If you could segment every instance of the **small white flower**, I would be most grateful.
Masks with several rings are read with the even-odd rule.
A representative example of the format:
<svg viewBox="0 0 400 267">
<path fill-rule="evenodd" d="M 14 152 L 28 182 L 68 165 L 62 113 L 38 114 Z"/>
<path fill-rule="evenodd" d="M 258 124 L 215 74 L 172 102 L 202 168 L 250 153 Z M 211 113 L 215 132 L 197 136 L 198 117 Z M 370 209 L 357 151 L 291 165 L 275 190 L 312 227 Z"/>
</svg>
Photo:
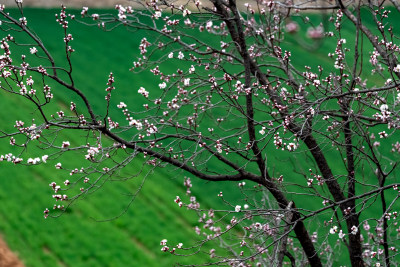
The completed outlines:
<svg viewBox="0 0 400 267">
<path fill-rule="evenodd" d="M 162 15 L 161 11 L 156 11 L 154 15 L 155 18 L 157 19 L 161 17 Z"/>
<path fill-rule="evenodd" d="M 168 58 L 173 58 L 173 52 L 171 52 L 168 54 Z"/>
<path fill-rule="evenodd" d="M 119 106 L 118 104 L 117 107 L 121 109 L 122 108 L 126 108 L 127 106 L 124 102 L 120 102 Z"/>
<path fill-rule="evenodd" d="M 183 12 L 183 17 L 184 17 L 191 14 L 191 11 L 187 9 L 186 8 Z"/>
<path fill-rule="evenodd" d="M 121 13 L 119 13 L 118 16 L 120 20 L 125 20 L 127 17 L 125 14 Z"/>
<path fill-rule="evenodd" d="M 35 54 L 39 51 L 35 48 L 37 47 L 34 47 L 30 48 L 30 52 L 31 54 Z"/>
<path fill-rule="evenodd" d="M 236 205 L 235 208 L 235 212 L 240 212 L 241 208 L 241 206 L 240 205 Z"/>
<path fill-rule="evenodd" d="M 190 84 L 190 78 L 186 78 L 188 79 L 184 79 L 184 84 L 185 86 L 189 86 Z"/>
<path fill-rule="evenodd" d="M 315 115 L 315 110 L 311 107 L 310 106 L 309 111 L 312 117 L 313 116 Z"/>
<path fill-rule="evenodd" d="M 88 7 L 83 7 L 81 13 L 82 17 L 87 14 L 88 10 Z"/>
<path fill-rule="evenodd" d="M 339 232 L 339 238 L 342 239 L 345 235 L 342 231 L 341 229 Z"/>
<path fill-rule="evenodd" d="M 356 235 L 358 231 L 358 230 L 357 226 L 353 225 L 351 228 L 351 234 Z"/>
<path fill-rule="evenodd" d="M 27 83 L 26 81 L 27 85 L 32 86 L 34 83 L 34 79 L 33 81 L 32 77 L 31 75 L 28 79 L 27 77 Z"/>
<path fill-rule="evenodd" d="M 384 131 L 380 132 L 379 133 L 380 138 L 384 138 L 388 137 L 388 134 Z"/>
<path fill-rule="evenodd" d="M 288 151 L 295 151 L 297 148 L 297 144 L 293 143 L 289 143 L 287 146 Z"/>
<path fill-rule="evenodd" d="M 265 129 L 267 128 L 263 126 L 261 130 L 258 132 L 262 135 L 266 134 L 265 133 Z"/>
<path fill-rule="evenodd" d="M 380 106 L 380 111 L 383 112 L 387 110 L 388 110 L 388 105 L 384 104 Z"/>
<path fill-rule="evenodd" d="M 34 158 L 29 158 L 27 161 L 28 164 L 33 164 L 34 165 L 40 162 L 40 158 L 36 157 L 37 158 L 32 159 Z"/>
<path fill-rule="evenodd" d="M 44 155 L 42 156 L 42 160 L 45 164 L 47 162 L 48 156 L 49 155 Z"/>
<path fill-rule="evenodd" d="M 337 226 L 333 226 L 330 230 L 330 234 L 335 234 L 337 231 L 338 227 Z"/>
<path fill-rule="evenodd" d="M 134 119 L 133 119 L 129 121 L 129 125 L 131 126 L 135 126 L 138 130 L 141 130 L 143 125 L 142 124 L 141 122 Z"/>
<path fill-rule="evenodd" d="M 397 65 L 397 66 L 393 68 L 393 71 L 396 72 L 400 72 L 400 64 Z"/>
<path fill-rule="evenodd" d="M 144 89 L 146 88 L 140 87 L 140 90 L 139 88 L 138 93 L 142 94 L 143 96 L 147 98 L 149 96 L 149 92 Z"/>
<path fill-rule="evenodd" d="M 68 141 L 63 141 L 62 146 L 62 148 L 66 148 L 70 146 L 70 142 Z"/>
<path fill-rule="evenodd" d="M 189 69 L 189 73 L 191 74 L 195 72 L 195 68 L 192 64 L 191 67 Z"/>
</svg>

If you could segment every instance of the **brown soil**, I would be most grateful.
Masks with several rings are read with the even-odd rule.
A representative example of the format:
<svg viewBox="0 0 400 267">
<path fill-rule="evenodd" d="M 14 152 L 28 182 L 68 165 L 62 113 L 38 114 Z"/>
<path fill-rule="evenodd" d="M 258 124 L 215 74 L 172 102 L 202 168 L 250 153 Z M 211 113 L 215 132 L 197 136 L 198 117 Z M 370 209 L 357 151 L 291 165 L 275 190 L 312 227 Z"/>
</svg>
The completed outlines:
<svg viewBox="0 0 400 267">
<path fill-rule="evenodd" d="M 129 0 L 24 0 L 23 3 L 24 6 L 45 7 L 60 7 L 63 3 L 67 7 L 71 7 L 82 8 L 83 6 L 92 7 L 115 7 L 116 4 L 129 5 Z M 0 2 L 4 3 L 8 7 L 15 7 L 15 0 L 6 0 Z"/>
<path fill-rule="evenodd" d="M 0 267 L 25 267 L 25 266 L 18 258 L 8 247 L 6 243 L 0 238 Z"/>
<path fill-rule="evenodd" d="M 83 6 L 90 7 L 97 7 L 114 8 L 116 4 L 120 4 L 124 6 L 130 5 L 134 7 L 138 7 L 138 4 L 131 0 L 23 0 L 23 6 L 30 7 L 43 7 L 47 8 L 54 7 L 60 7 L 62 4 L 67 7 L 72 8 L 82 8 Z M 15 7 L 15 0 L 4 0 L 0 2 L 0 3 L 4 4 L 8 7 Z M 175 5 L 183 4 L 187 2 L 187 0 L 174 0 Z M 203 4 L 207 4 L 208 0 L 202 0 Z M 249 0 L 252 1 L 254 0 Z"/>
</svg>

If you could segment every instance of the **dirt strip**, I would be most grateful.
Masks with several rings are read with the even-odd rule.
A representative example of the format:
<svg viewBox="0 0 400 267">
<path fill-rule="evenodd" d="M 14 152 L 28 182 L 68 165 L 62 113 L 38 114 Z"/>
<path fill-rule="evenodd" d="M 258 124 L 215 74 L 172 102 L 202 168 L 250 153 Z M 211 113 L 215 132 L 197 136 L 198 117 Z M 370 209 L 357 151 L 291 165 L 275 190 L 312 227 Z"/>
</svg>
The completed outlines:
<svg viewBox="0 0 400 267">
<path fill-rule="evenodd" d="M 0 267 L 25 267 L 25 266 L 18 258 L 8 247 L 6 243 L 0 238 Z"/>
<path fill-rule="evenodd" d="M 45 7 L 43 8 L 59 7 L 63 4 L 67 7 L 82 8 L 83 6 L 92 7 L 115 7 L 116 4 L 120 4 L 126 6 L 133 3 L 127 0 L 23 0 L 23 5 L 27 7 Z M 4 3 L 7 7 L 15 7 L 15 0 L 4 0 L 0 2 L 0 3 Z"/>
</svg>

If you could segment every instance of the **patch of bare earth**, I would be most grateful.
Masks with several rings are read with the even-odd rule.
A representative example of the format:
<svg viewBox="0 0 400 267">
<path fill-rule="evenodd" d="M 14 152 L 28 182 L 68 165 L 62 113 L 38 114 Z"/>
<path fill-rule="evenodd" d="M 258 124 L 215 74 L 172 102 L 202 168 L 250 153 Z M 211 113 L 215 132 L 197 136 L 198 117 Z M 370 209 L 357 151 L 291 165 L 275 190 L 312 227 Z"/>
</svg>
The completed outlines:
<svg viewBox="0 0 400 267">
<path fill-rule="evenodd" d="M 24 6 L 43 7 L 60 7 L 62 4 L 68 7 L 82 8 L 83 6 L 94 7 L 113 7 L 117 4 L 128 5 L 130 1 L 126 0 L 24 0 L 23 3 Z M 5 0 L 1 2 L 10 7 L 16 4 L 14 0 Z"/>
<path fill-rule="evenodd" d="M 25 266 L 18 258 L 8 247 L 6 243 L 0 238 L 0 267 L 25 267 Z"/>
</svg>

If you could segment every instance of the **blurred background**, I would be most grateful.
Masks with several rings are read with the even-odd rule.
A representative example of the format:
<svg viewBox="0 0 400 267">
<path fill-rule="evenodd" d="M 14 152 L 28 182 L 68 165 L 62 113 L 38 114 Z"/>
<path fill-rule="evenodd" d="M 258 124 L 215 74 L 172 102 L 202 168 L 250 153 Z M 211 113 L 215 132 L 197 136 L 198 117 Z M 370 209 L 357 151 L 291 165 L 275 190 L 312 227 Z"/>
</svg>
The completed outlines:
<svg viewBox="0 0 400 267">
<path fill-rule="evenodd" d="M 131 1 L 125 0 L 24 0 L 23 2 L 24 6 L 39 7 L 58 7 L 62 4 L 66 5 L 68 7 L 73 7 L 80 8 L 84 6 L 91 7 L 113 7 L 117 4 L 127 5 Z M 7 6 L 9 6 L 15 3 L 15 1 L 13 0 L 4 0 L 0 2 L 3 3 Z"/>
</svg>

